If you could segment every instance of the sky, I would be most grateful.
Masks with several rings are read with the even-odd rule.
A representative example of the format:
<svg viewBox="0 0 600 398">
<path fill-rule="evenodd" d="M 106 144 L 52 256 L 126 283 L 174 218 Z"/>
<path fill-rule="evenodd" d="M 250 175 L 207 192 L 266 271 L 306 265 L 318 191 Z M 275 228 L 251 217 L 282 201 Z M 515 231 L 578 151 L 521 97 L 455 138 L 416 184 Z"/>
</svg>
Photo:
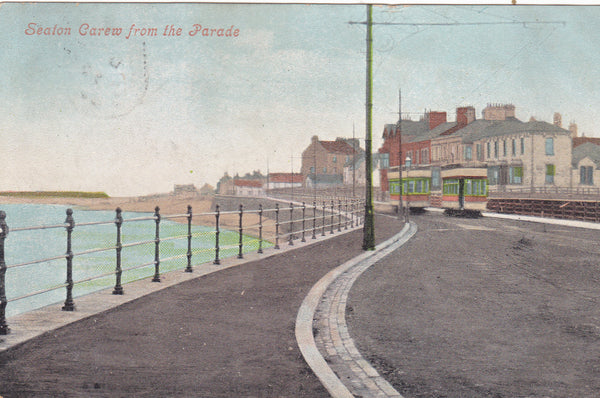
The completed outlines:
<svg viewBox="0 0 600 398">
<path fill-rule="evenodd" d="M 365 5 L 215 4 L 4 3 L 0 7 L 0 190 L 66 190 L 103 191 L 114 197 L 170 192 L 175 184 L 215 185 L 223 173 L 269 172 L 300 172 L 301 153 L 315 134 L 326 141 L 342 137 L 365 137 L 365 25 L 347 23 L 366 21 Z M 487 103 L 513 103 L 518 117 L 526 122 L 530 117 L 551 122 L 555 111 L 561 113 L 564 127 L 574 121 L 585 136 L 600 136 L 598 120 L 600 103 L 600 6 L 563 6 L 416 5 L 410 6 L 374 6 L 373 20 L 378 23 L 404 23 L 373 26 L 373 149 L 379 148 L 384 124 L 398 121 L 398 90 L 402 91 L 403 116 L 418 119 L 427 110 L 448 112 L 448 120 L 454 120 L 456 106 L 475 106 L 478 118 Z M 110 27 L 110 36 L 92 35 Z M 166 26 L 173 27 L 174 35 L 164 36 Z M 194 36 L 194 24 L 203 27 Z M 534 24 L 530 21 L 559 23 Z"/>
</svg>

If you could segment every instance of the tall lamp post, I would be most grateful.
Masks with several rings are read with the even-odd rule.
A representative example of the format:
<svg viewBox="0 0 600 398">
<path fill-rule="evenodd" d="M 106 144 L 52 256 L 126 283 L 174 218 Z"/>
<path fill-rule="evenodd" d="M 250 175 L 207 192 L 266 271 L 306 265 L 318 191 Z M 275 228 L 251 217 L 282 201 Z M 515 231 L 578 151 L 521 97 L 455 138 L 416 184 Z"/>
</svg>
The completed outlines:
<svg viewBox="0 0 600 398">
<path fill-rule="evenodd" d="M 405 222 L 409 223 L 410 202 L 410 183 L 408 179 L 407 180 L 407 194 L 405 218 Z M 406 158 L 405 165 L 407 173 L 407 178 L 408 176 L 408 172 L 411 166 L 411 158 L 412 157 L 408 156 Z"/>
<path fill-rule="evenodd" d="M 367 4 L 367 32 L 366 43 L 367 49 L 366 72 L 366 127 L 365 150 L 366 186 L 364 223 L 363 230 L 363 250 L 375 250 L 374 219 L 372 197 L 372 162 L 371 158 L 372 146 L 372 61 L 373 54 L 372 45 L 372 4 Z"/>
</svg>

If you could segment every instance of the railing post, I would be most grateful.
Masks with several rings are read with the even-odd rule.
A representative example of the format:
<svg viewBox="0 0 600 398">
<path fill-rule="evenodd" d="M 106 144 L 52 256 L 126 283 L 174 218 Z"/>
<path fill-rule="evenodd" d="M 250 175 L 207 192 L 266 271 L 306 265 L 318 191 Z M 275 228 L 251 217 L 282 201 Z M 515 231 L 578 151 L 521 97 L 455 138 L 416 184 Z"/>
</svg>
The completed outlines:
<svg viewBox="0 0 600 398">
<path fill-rule="evenodd" d="M 160 269 L 159 271 L 160 265 L 160 223 L 161 217 L 159 212 L 160 208 L 156 205 L 154 214 L 155 218 L 156 229 L 155 236 L 155 258 L 154 262 L 155 266 L 155 273 L 152 282 L 161 282 L 160 275 Z"/>
<path fill-rule="evenodd" d="M 326 220 L 325 216 L 326 210 L 326 205 L 325 201 L 323 201 L 322 216 L 322 236 L 325 236 Z"/>
<path fill-rule="evenodd" d="M 188 204 L 187 208 L 188 228 L 188 239 L 187 262 L 187 268 L 186 266 L 185 272 L 189 272 L 189 273 L 193 272 L 192 265 L 191 266 L 192 254 L 192 216 L 193 218 L 192 210 L 192 206 Z"/>
<path fill-rule="evenodd" d="M 215 229 L 216 227 L 215 236 L 215 258 L 213 262 L 213 264 L 218 265 L 220 264 L 219 253 L 220 248 L 219 246 L 220 224 L 219 225 L 220 212 L 220 208 L 218 204 L 216 205 L 215 222 Z"/>
<path fill-rule="evenodd" d="M 8 234 L 9 229 L 6 223 L 6 214 L 4 211 L 0 211 L 0 335 L 7 335 L 11 331 L 6 322 L 5 311 L 7 305 L 7 301 L 5 289 L 5 275 L 7 267 L 5 261 L 5 240 Z"/>
<path fill-rule="evenodd" d="M 332 198 L 330 207 L 331 211 L 331 227 L 330 234 L 334 234 L 334 201 Z"/>
<path fill-rule="evenodd" d="M 117 295 L 122 295 L 124 292 L 121 283 L 122 270 L 121 261 L 122 244 L 121 239 L 121 229 L 123 222 L 122 213 L 122 209 L 118 207 L 116 210 L 115 224 L 117 229 L 116 242 L 116 268 L 115 272 L 116 278 L 116 282 L 112 294 Z"/>
<path fill-rule="evenodd" d="M 242 259 L 243 257 L 242 251 L 243 249 L 243 233 L 242 235 L 243 229 L 243 206 L 241 203 L 239 206 L 239 246 L 238 259 Z"/>
<path fill-rule="evenodd" d="M 263 213 L 263 209 L 262 204 L 259 204 L 259 244 L 258 253 L 263 253 L 262 246 L 262 240 L 263 242 L 262 234 L 263 224 L 262 226 Z"/>
<path fill-rule="evenodd" d="M 345 224 L 344 222 L 345 228 L 343 229 L 347 230 L 348 228 L 348 223 L 349 223 L 348 219 L 349 209 L 348 203 L 348 199 L 346 196 L 345 201 Z"/>
<path fill-rule="evenodd" d="M 74 228 L 74 220 L 72 216 L 73 212 L 70 208 L 66 210 L 67 217 L 65 221 L 67 233 L 67 251 L 66 255 L 67 265 L 67 296 L 64 304 L 62 308 L 63 311 L 74 311 L 75 308 L 72 295 L 73 283 L 72 272 L 73 258 L 74 256 L 72 250 L 72 232 Z"/>
<path fill-rule="evenodd" d="M 306 207 L 305 202 L 302 202 L 302 233 L 301 242 L 306 242 L 305 237 L 305 215 Z"/>
<path fill-rule="evenodd" d="M 338 199 L 338 232 L 341 232 L 341 212 L 342 208 L 341 199 Z"/>
<path fill-rule="evenodd" d="M 293 210 L 294 210 L 292 201 L 291 203 L 290 201 L 290 214 L 289 233 L 289 245 L 293 245 L 293 238 L 294 240 L 293 231 Z"/>
<path fill-rule="evenodd" d="M 275 209 L 276 221 L 276 243 L 274 247 L 274 249 L 280 249 L 279 244 L 279 205 L 278 202 L 275 206 L 276 210 Z"/>
<path fill-rule="evenodd" d="M 312 239 L 316 239 L 316 201 L 313 201 L 313 222 L 312 235 Z"/>
</svg>

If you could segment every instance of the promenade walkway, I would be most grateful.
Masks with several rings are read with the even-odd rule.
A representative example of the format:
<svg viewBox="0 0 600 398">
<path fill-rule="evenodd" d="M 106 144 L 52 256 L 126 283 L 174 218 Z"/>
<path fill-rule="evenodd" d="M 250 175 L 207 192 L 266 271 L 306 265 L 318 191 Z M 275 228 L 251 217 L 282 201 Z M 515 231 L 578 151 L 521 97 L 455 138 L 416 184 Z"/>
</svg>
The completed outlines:
<svg viewBox="0 0 600 398">
<path fill-rule="evenodd" d="M 294 326 L 299 307 L 312 286 L 331 269 L 362 253 L 362 231 L 356 230 L 273 256 L 264 256 L 253 261 L 188 280 L 94 315 L 92 308 L 83 309 L 85 301 L 77 300 L 78 309 L 90 316 L 74 323 L 48 332 L 0 353 L 0 397 L 34 396 L 80 396 L 143 397 L 147 396 L 252 397 L 325 397 L 329 395 L 304 361 L 296 343 Z M 392 217 L 377 216 L 376 221 L 376 239 L 380 242 L 400 231 L 401 224 Z M 99 311 L 105 310 L 101 301 L 97 303 Z M 105 292 L 107 301 L 113 299 L 109 292 Z M 65 316 L 57 308 L 56 317 Z M 13 335 L 19 328 L 13 323 Z M 198 269 L 195 275 L 203 273 Z"/>
</svg>

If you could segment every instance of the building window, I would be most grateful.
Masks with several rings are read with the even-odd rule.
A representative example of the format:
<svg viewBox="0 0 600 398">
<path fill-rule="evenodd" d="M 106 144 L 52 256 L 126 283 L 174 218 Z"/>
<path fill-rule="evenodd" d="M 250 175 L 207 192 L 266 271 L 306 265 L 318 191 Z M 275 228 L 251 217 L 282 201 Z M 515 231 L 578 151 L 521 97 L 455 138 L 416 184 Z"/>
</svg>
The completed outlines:
<svg viewBox="0 0 600 398">
<path fill-rule="evenodd" d="M 333 156 L 333 160 L 332 158 L 333 163 L 336 163 L 337 161 L 337 156 Z"/>
<path fill-rule="evenodd" d="M 580 184 L 589 185 L 593 185 L 593 167 L 591 166 L 581 166 L 580 169 Z"/>
<path fill-rule="evenodd" d="M 499 167 L 495 166 L 496 167 L 489 167 L 488 170 L 488 181 L 489 185 L 497 185 L 499 180 Z"/>
<path fill-rule="evenodd" d="M 505 139 L 503 142 L 503 156 L 506 157 L 507 155 L 507 143 Z"/>
<path fill-rule="evenodd" d="M 323 173 L 326 174 L 327 172 L 327 168 L 325 167 L 323 167 Z"/>
<path fill-rule="evenodd" d="M 347 164 L 350 160 L 350 156 L 348 154 L 346 157 L 346 162 Z"/>
<path fill-rule="evenodd" d="M 464 157 L 466 161 L 468 161 L 472 160 L 472 147 L 470 146 L 465 146 L 465 150 Z"/>
<path fill-rule="evenodd" d="M 516 144 L 516 140 L 514 139 L 512 139 L 512 156 L 516 156 L 517 152 Z"/>
<path fill-rule="evenodd" d="M 416 149 L 414 153 L 413 164 L 419 164 L 419 151 L 417 150 Z"/>
<path fill-rule="evenodd" d="M 521 154 L 522 156 L 525 152 L 525 142 L 524 137 L 521 137 L 520 140 Z"/>
<path fill-rule="evenodd" d="M 386 154 L 382 154 L 381 159 L 381 168 L 385 169 L 389 168 L 389 154 L 385 153 Z"/>
<path fill-rule="evenodd" d="M 510 184 L 522 184 L 523 170 L 524 169 L 520 166 L 515 166 L 517 167 L 510 167 L 509 172 L 509 178 Z"/>
<path fill-rule="evenodd" d="M 555 165 L 551 164 L 547 164 L 546 167 L 546 173 L 545 182 L 548 184 L 552 184 L 554 183 L 555 169 Z"/>
<path fill-rule="evenodd" d="M 545 145 L 545 151 L 546 155 L 554 155 L 554 139 L 552 138 L 546 138 Z"/>
<path fill-rule="evenodd" d="M 432 170 L 431 189 L 435 190 L 439 190 L 441 187 L 441 177 L 440 179 L 441 173 L 441 169 L 438 167 L 433 167 Z"/>
<path fill-rule="evenodd" d="M 408 165 L 409 165 L 409 158 L 411 163 L 412 161 L 412 151 L 408 151 L 406 156 L 405 159 L 405 164 Z"/>
<path fill-rule="evenodd" d="M 315 168 L 316 167 L 312 166 L 310 168 L 310 173 L 313 174 L 315 173 Z"/>
<path fill-rule="evenodd" d="M 445 181 L 444 179 L 443 194 L 446 195 L 458 195 L 459 193 L 459 180 L 455 179 L 446 179 Z"/>
<path fill-rule="evenodd" d="M 429 150 L 427 149 L 422 149 L 421 152 L 421 159 L 422 163 L 427 164 L 429 163 Z"/>
<path fill-rule="evenodd" d="M 489 142 L 487 142 L 487 157 L 488 159 L 491 158 L 491 143 Z"/>
<path fill-rule="evenodd" d="M 494 144 L 494 157 L 497 158 L 498 158 L 499 152 L 499 145 L 498 141 L 495 141 Z"/>
<path fill-rule="evenodd" d="M 483 160 L 481 144 L 476 144 L 476 154 L 477 160 L 481 161 Z"/>
</svg>

